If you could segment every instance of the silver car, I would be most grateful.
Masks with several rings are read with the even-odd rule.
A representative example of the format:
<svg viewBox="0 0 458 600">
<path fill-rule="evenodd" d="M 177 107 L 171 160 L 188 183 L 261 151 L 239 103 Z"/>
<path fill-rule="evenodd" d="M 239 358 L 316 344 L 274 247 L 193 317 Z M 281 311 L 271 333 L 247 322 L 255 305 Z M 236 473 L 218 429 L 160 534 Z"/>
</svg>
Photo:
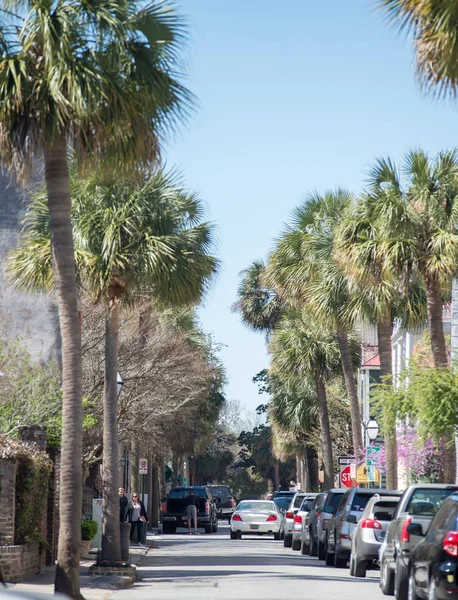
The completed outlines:
<svg viewBox="0 0 458 600">
<path fill-rule="evenodd" d="M 293 527 L 294 519 L 302 503 L 302 501 L 305 496 L 304 492 L 297 492 L 292 498 L 286 509 L 284 513 L 282 525 L 282 530 L 284 538 L 284 547 L 292 547 L 292 541 Z M 277 503 L 281 502 L 282 497 L 276 497 Z M 278 507 L 282 508 L 281 503 Z"/>
<path fill-rule="evenodd" d="M 282 513 L 273 501 L 257 500 L 245 500 L 240 502 L 231 518 L 230 527 L 230 539 L 240 539 L 243 534 L 253 534 L 257 535 L 268 534 L 273 535 L 275 539 L 280 539 Z"/>
<path fill-rule="evenodd" d="M 374 563 L 378 563 L 379 551 L 400 498 L 400 496 L 387 496 L 381 497 L 378 493 L 370 499 L 352 535 L 351 543 L 350 566 L 350 575 L 356 577 L 365 577 L 367 569 L 371 567 Z"/>
<path fill-rule="evenodd" d="M 307 514 L 305 518 L 302 532 L 301 549 L 301 553 L 304 555 L 317 556 L 318 552 L 318 520 L 322 511 L 323 511 L 326 498 L 328 492 L 321 492 L 316 497 L 309 512 Z"/>
<path fill-rule="evenodd" d="M 318 494 L 316 493 L 306 493 L 303 497 L 302 502 L 298 511 L 296 512 L 293 524 L 292 537 L 292 549 L 297 551 L 301 549 L 301 545 L 304 523 L 305 525 L 305 520 L 312 506 L 315 499 Z"/>
<path fill-rule="evenodd" d="M 328 523 L 335 513 L 345 491 L 344 489 L 339 488 L 335 488 L 328 491 L 323 509 L 323 510 L 318 518 L 317 525 L 317 546 L 318 558 L 325 561 L 326 555 L 327 533 L 328 529 Z"/>
</svg>

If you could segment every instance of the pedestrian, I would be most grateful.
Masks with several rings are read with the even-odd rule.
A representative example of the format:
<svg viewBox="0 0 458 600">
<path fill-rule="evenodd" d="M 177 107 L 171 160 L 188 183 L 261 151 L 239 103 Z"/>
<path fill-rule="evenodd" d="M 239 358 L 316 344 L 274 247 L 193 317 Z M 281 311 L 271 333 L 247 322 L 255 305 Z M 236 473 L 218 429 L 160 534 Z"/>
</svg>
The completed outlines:
<svg viewBox="0 0 458 600">
<path fill-rule="evenodd" d="M 137 535 L 138 545 L 143 546 L 142 542 L 143 538 L 143 524 L 148 522 L 148 518 L 144 504 L 139 498 L 138 493 L 134 491 L 131 501 L 128 506 L 127 511 L 127 518 L 131 525 L 130 540 L 132 540 L 135 531 L 137 531 Z"/>
<path fill-rule="evenodd" d="M 190 536 L 193 533 L 198 536 L 197 525 L 197 510 L 198 500 L 194 493 L 194 489 L 191 489 L 186 499 L 186 507 L 188 528 Z M 194 532 L 192 532 L 192 520 L 194 523 Z"/>
<path fill-rule="evenodd" d="M 127 510 L 129 502 L 128 499 L 125 494 L 125 489 L 121 487 L 120 489 L 119 487 L 119 500 L 120 518 L 120 522 L 122 523 L 126 522 L 127 518 Z"/>
</svg>

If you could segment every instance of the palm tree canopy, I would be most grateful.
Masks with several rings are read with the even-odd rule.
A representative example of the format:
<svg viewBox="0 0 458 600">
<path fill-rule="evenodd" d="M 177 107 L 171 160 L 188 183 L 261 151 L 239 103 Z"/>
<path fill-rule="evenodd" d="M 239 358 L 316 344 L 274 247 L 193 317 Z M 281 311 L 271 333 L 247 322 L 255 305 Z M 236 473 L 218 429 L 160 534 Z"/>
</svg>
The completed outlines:
<svg viewBox="0 0 458 600">
<path fill-rule="evenodd" d="M 331 330 L 325 327 L 320 323 L 306 310 L 296 310 L 290 309 L 285 314 L 278 327 L 273 331 L 269 346 L 272 357 L 272 373 L 282 377 L 297 377 L 313 379 L 316 377 L 327 378 L 340 372 L 341 364 L 340 350 L 336 334 Z M 355 355 L 355 363 L 359 350 L 359 342 L 356 337 L 351 337 L 352 349 Z"/>
<path fill-rule="evenodd" d="M 82 179 L 74 175 L 72 179 L 72 221 L 75 244 L 75 261 L 80 284 L 97 300 L 108 301 L 112 293 L 122 299 L 130 302 L 143 292 L 165 302 L 177 305 L 198 302 L 206 292 L 220 264 L 211 253 L 213 244 L 214 228 L 210 223 L 203 221 L 203 206 L 198 197 L 174 183 L 173 176 L 162 173 L 146 177 L 142 183 L 134 182 L 106 184 L 100 181 L 96 174 L 89 179 Z M 33 195 L 25 220 L 23 244 L 11 254 L 11 273 L 20 286 L 30 290 L 51 289 L 53 284 L 52 258 L 49 231 L 49 217 L 45 189 Z"/>
<path fill-rule="evenodd" d="M 255 261 L 245 270 L 241 274 L 241 280 L 239 285 L 237 294 L 238 298 L 234 305 L 234 310 L 240 313 L 244 323 L 256 331 L 263 331 L 269 333 L 278 323 L 281 317 L 284 307 L 274 287 L 268 286 L 265 281 L 265 277 L 266 267 L 263 261 Z"/>
<path fill-rule="evenodd" d="M 416 51 L 417 70 L 420 81 L 428 88 L 436 88 L 440 94 L 450 93 L 456 95 L 458 84 L 458 6 L 455 0 L 379 0 L 379 4 L 385 9 L 389 20 L 396 23 L 400 30 L 407 29 L 413 33 Z"/>
<path fill-rule="evenodd" d="M 296 377 L 280 377 L 273 375 L 270 379 L 270 384 L 272 399 L 268 404 L 269 419 L 281 430 L 291 432 L 296 435 L 303 436 L 313 428 L 317 427 L 318 419 L 318 415 L 316 401 L 316 392 L 314 388 L 307 379 Z"/>
<path fill-rule="evenodd" d="M 117 0 L 79 1 L 67 0 L 43 2 L 10 0 L 0 13 L 0 155 L 9 168 L 12 163 L 25 174 L 30 167 L 32 159 L 43 148 L 62 136 L 68 139 L 82 162 L 92 159 L 111 159 L 116 156 L 116 168 L 142 160 L 156 160 L 159 138 L 164 132 L 164 124 L 169 128 L 186 113 L 192 102 L 190 94 L 177 80 L 179 69 L 178 53 L 185 33 L 183 22 L 166 3 L 154 1 L 145 4 L 139 1 Z"/>
</svg>

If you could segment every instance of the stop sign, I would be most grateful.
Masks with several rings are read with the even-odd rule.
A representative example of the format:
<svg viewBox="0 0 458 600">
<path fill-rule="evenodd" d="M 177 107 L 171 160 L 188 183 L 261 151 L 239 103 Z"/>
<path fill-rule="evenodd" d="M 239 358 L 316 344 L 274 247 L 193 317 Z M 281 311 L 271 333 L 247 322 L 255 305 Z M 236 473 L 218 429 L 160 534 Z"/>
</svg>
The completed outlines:
<svg viewBox="0 0 458 600">
<path fill-rule="evenodd" d="M 351 470 L 350 465 L 347 465 L 341 470 L 340 475 L 340 479 L 341 485 L 345 487 L 350 488 L 354 487 L 354 481 L 351 477 Z"/>
</svg>

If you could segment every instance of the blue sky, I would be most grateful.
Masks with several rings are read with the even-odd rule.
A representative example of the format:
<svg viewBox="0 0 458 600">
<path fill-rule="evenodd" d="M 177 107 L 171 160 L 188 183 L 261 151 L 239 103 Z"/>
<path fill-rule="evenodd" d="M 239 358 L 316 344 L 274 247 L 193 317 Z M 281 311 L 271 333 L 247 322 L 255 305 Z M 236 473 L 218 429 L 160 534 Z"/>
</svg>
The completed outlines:
<svg viewBox="0 0 458 600">
<path fill-rule="evenodd" d="M 198 191 L 207 203 L 211 217 L 218 225 L 219 254 L 223 262 L 222 271 L 201 312 L 201 323 L 225 346 L 223 356 L 228 375 L 227 397 L 238 399 L 252 410 L 263 400 L 250 379 L 268 364 L 263 336 L 247 330 L 229 308 L 235 299 L 239 272 L 257 258 L 264 258 L 295 207 L 307 192 L 343 186 L 357 193 L 362 188 L 368 168 L 376 156 L 389 154 L 398 160 L 409 148 L 421 146 L 431 153 L 458 144 L 458 113 L 456 105 L 424 96 L 415 79 L 413 50 L 410 43 L 385 23 L 373 0 L 329 0 L 324 3 L 304 0 L 181 0 L 180 7 L 190 23 L 191 37 L 189 44 L 187 85 L 199 99 L 197 114 L 168 146 L 166 153 L 167 162 L 180 168 L 188 186 Z"/>
</svg>

